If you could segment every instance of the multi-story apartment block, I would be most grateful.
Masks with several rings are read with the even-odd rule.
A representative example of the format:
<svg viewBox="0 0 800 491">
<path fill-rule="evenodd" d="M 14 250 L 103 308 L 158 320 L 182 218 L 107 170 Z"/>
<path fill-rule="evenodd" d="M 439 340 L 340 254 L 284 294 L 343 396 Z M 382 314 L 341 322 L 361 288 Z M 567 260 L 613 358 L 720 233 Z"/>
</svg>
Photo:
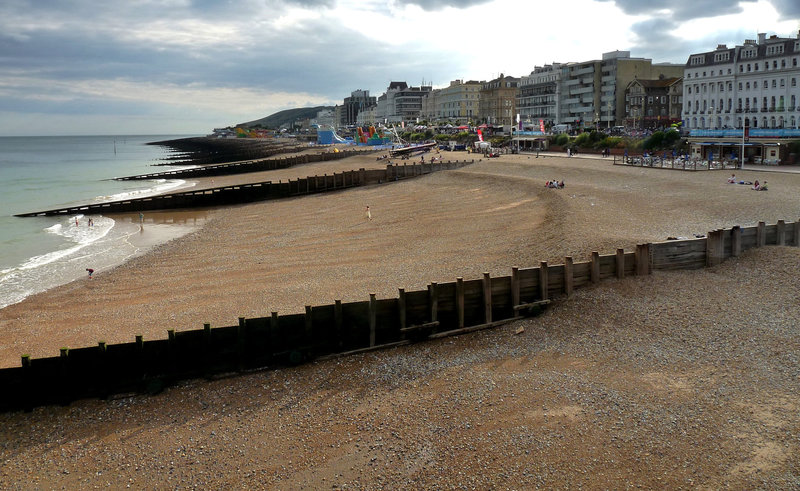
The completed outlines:
<svg viewBox="0 0 800 491">
<path fill-rule="evenodd" d="M 781 38 L 774 35 L 768 38 L 763 34 L 758 34 L 758 40 L 746 40 L 743 45 L 731 48 L 721 45 L 711 52 L 691 54 L 685 67 L 684 83 L 685 99 L 683 114 L 685 127 L 692 129 L 759 128 L 800 128 L 800 112 L 798 106 L 800 95 L 800 32 L 796 38 Z"/>
<path fill-rule="evenodd" d="M 351 125 L 357 122 L 359 112 L 376 104 L 376 97 L 370 97 L 368 90 L 362 90 L 360 89 L 352 92 L 350 97 L 345 98 L 342 107 L 341 118 L 338 122 L 342 125 Z"/>
<path fill-rule="evenodd" d="M 392 81 L 385 93 L 378 97 L 377 102 L 376 116 L 379 122 L 396 123 L 406 122 L 411 123 L 415 122 L 420 118 L 422 110 L 422 98 L 432 90 L 431 86 L 410 87 L 404 82 L 396 82 Z"/>
<path fill-rule="evenodd" d="M 483 82 L 479 94 L 479 103 L 478 118 L 484 122 L 496 126 L 515 125 L 517 112 L 516 108 L 517 94 L 520 79 L 515 77 L 501 75 L 500 77 L 488 82 Z"/>
<path fill-rule="evenodd" d="M 681 111 L 680 94 L 681 78 L 663 78 L 656 80 L 646 80 L 636 79 L 629 83 L 625 90 L 626 110 L 625 126 L 631 128 L 653 130 L 666 127 L 681 121 Z"/>
<path fill-rule="evenodd" d="M 519 86 L 517 105 L 521 119 L 526 126 L 534 126 L 538 129 L 540 119 L 547 127 L 559 123 L 561 82 L 561 63 L 554 63 L 550 65 L 536 66 L 530 75 L 521 78 Z"/>
<path fill-rule="evenodd" d="M 625 89 L 629 83 L 635 79 L 677 78 L 683 76 L 683 65 L 669 64 L 653 64 L 652 60 L 643 58 L 631 58 L 629 51 L 616 51 L 602 54 L 603 59 L 576 63 L 570 63 L 562 66 L 559 122 L 572 124 L 581 127 L 591 126 L 608 128 L 622 123 L 626 113 Z"/>
</svg>

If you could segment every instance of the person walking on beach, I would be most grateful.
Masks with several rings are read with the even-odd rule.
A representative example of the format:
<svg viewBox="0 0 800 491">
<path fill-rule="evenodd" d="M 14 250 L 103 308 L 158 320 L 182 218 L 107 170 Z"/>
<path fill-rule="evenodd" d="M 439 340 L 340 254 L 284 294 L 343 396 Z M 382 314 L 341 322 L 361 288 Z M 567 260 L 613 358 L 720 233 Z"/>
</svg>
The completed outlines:
<svg viewBox="0 0 800 491">
<path fill-rule="evenodd" d="M 369 206 L 366 206 L 365 211 L 366 217 L 368 221 L 371 221 L 372 219 L 370 208 Z"/>
<path fill-rule="evenodd" d="M 94 271 L 95 270 L 91 268 L 87 268 L 86 270 L 88 273 L 88 278 L 91 279 L 92 279 Z"/>
</svg>

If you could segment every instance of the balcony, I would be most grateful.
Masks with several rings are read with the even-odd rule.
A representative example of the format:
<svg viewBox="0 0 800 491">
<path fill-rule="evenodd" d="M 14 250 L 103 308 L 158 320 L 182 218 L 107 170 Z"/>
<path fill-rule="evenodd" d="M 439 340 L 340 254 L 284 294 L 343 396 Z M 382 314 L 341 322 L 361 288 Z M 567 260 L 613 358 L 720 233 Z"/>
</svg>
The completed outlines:
<svg viewBox="0 0 800 491">
<path fill-rule="evenodd" d="M 749 111 L 749 108 L 748 110 L 744 110 L 741 108 L 737 108 L 736 111 L 736 113 L 742 113 L 744 111 Z"/>
<path fill-rule="evenodd" d="M 776 107 L 774 106 L 770 106 L 769 108 L 769 112 L 776 112 Z"/>
</svg>

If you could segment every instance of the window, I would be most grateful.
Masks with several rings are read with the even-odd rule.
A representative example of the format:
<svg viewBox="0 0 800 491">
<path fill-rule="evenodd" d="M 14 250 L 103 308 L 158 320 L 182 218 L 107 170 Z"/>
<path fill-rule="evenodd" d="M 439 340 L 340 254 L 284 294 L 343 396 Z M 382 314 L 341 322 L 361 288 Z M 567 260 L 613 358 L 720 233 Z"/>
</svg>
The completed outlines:
<svg viewBox="0 0 800 491">
<path fill-rule="evenodd" d="M 776 86 L 776 79 L 772 79 L 772 88 L 776 88 L 777 84 Z"/>
<path fill-rule="evenodd" d="M 786 61 L 787 60 L 783 59 L 781 61 L 781 68 L 785 68 L 786 66 Z"/>
<path fill-rule="evenodd" d="M 785 81 L 784 79 L 780 79 L 780 84 L 779 84 L 781 88 L 785 87 Z"/>
<path fill-rule="evenodd" d="M 747 72 L 750 72 L 751 70 L 751 65 L 749 64 L 747 64 Z"/>
<path fill-rule="evenodd" d="M 692 89 L 691 86 L 688 86 L 688 94 L 691 94 L 692 93 Z"/>
<path fill-rule="evenodd" d="M 754 66 L 754 71 L 758 71 L 759 69 L 759 63 L 755 63 Z"/>
<path fill-rule="evenodd" d="M 766 89 L 768 88 L 768 82 L 769 81 L 765 80 L 763 82 L 763 88 Z"/>
<path fill-rule="evenodd" d="M 739 82 L 738 85 L 738 90 L 741 91 L 742 91 L 742 86 L 743 88 L 742 82 Z M 749 83 L 748 81 L 747 85 L 748 91 L 749 89 Z"/>
<path fill-rule="evenodd" d="M 796 87 L 796 78 L 792 78 L 791 81 L 791 87 Z"/>
</svg>

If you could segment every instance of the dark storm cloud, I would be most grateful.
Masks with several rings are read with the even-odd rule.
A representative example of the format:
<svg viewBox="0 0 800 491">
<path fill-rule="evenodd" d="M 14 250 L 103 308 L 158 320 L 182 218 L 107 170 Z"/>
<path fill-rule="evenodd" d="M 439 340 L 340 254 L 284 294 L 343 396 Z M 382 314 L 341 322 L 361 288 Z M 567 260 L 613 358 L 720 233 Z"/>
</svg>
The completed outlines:
<svg viewBox="0 0 800 491">
<path fill-rule="evenodd" d="M 459 8 L 468 8 L 477 5 L 486 4 L 491 2 L 491 0 L 396 0 L 396 5 L 415 5 L 427 11 L 434 11 L 443 9 L 448 7 Z"/>
</svg>

